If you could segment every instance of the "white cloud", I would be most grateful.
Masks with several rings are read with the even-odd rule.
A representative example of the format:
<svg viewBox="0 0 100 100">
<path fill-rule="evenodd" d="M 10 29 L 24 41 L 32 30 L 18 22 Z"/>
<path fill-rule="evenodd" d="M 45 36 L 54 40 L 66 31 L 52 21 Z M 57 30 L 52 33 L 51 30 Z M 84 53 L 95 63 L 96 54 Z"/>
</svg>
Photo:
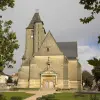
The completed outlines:
<svg viewBox="0 0 100 100">
<path fill-rule="evenodd" d="M 99 58 L 100 56 L 100 50 L 94 47 L 89 46 L 85 45 L 87 46 L 79 46 L 78 49 L 78 56 L 79 62 L 80 62 L 82 66 L 82 70 L 86 70 L 91 71 L 91 70 L 93 67 L 87 63 L 87 60 L 92 59 L 94 57 L 95 57 Z"/>
</svg>

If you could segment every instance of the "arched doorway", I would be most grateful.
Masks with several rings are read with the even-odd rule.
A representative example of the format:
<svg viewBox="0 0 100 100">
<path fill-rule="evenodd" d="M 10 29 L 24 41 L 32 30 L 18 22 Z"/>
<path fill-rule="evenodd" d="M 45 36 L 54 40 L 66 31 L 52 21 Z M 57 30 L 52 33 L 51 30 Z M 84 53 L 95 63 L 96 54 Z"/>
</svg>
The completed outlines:
<svg viewBox="0 0 100 100">
<path fill-rule="evenodd" d="M 43 87 L 46 88 L 54 88 L 54 82 L 51 80 L 46 80 L 45 82 L 44 80 Z"/>
<path fill-rule="evenodd" d="M 53 87 L 54 89 L 57 81 L 57 74 L 52 71 L 45 71 L 47 72 L 42 72 L 41 75 L 41 88 L 51 88 L 52 89 Z"/>
</svg>

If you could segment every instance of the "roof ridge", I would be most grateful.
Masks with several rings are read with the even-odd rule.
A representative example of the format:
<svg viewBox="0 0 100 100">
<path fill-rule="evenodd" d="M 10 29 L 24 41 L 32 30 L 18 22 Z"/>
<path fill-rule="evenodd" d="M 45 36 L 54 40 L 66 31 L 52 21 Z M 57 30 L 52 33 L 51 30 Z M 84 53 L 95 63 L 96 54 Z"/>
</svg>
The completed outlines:
<svg viewBox="0 0 100 100">
<path fill-rule="evenodd" d="M 77 43 L 77 41 L 70 41 L 66 42 L 68 41 L 63 42 L 61 41 L 62 42 L 57 41 L 57 43 Z"/>
</svg>

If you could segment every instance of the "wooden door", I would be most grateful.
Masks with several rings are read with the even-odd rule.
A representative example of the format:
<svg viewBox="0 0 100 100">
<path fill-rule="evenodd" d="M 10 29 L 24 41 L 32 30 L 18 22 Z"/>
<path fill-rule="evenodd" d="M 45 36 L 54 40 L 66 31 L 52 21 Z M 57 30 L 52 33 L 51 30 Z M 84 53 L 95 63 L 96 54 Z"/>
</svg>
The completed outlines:
<svg viewBox="0 0 100 100">
<path fill-rule="evenodd" d="M 54 84 L 53 81 L 49 81 L 49 88 L 54 88 Z"/>
</svg>

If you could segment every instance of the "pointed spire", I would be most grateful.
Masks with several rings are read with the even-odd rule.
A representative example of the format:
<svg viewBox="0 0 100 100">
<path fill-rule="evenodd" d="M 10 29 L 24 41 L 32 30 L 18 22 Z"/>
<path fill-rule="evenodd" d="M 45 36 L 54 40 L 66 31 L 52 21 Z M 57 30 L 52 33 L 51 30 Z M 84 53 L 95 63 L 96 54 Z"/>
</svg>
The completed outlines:
<svg viewBox="0 0 100 100">
<path fill-rule="evenodd" d="M 43 23 L 43 22 L 40 17 L 38 10 L 36 10 L 36 12 L 33 17 L 30 23 L 27 28 L 28 29 L 33 29 L 34 23 L 39 22 Z"/>
</svg>

